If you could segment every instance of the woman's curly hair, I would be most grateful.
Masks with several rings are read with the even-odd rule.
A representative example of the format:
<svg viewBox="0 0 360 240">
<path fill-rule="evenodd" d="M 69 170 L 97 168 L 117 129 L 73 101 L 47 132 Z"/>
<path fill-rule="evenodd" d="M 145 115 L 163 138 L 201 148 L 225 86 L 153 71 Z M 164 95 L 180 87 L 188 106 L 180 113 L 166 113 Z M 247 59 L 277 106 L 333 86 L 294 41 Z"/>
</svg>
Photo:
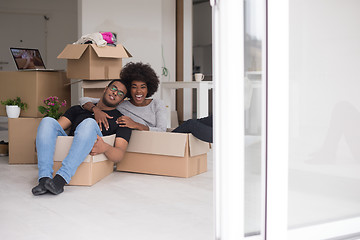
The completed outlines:
<svg viewBox="0 0 360 240">
<path fill-rule="evenodd" d="M 155 72 L 151 67 L 149 64 L 144 64 L 141 62 L 133 63 L 135 62 L 128 62 L 123 68 L 120 73 L 120 79 L 124 81 L 126 83 L 127 91 L 128 89 L 127 97 L 131 98 L 131 94 L 130 93 L 132 81 L 137 80 L 135 81 L 140 81 L 145 82 L 147 86 L 148 92 L 146 97 L 150 97 L 157 91 L 159 83 L 159 79 Z"/>
</svg>

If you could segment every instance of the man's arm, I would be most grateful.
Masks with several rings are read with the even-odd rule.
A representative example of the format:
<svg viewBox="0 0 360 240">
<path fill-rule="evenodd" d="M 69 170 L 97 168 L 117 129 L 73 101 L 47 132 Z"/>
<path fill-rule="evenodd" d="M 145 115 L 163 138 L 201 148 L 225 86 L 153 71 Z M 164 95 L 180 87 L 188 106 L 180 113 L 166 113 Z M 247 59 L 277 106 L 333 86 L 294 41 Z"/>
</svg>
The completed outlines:
<svg viewBox="0 0 360 240">
<path fill-rule="evenodd" d="M 118 137 L 115 140 L 115 145 L 114 147 L 104 142 L 102 138 L 99 135 L 90 153 L 90 155 L 95 155 L 103 153 L 107 156 L 108 159 L 116 163 L 121 161 L 125 154 L 128 143 L 124 138 Z"/>
<path fill-rule="evenodd" d="M 70 120 L 67 118 L 63 116 L 61 116 L 58 120 L 58 121 L 60 125 L 64 130 L 68 129 L 71 125 L 72 124 Z"/>
</svg>

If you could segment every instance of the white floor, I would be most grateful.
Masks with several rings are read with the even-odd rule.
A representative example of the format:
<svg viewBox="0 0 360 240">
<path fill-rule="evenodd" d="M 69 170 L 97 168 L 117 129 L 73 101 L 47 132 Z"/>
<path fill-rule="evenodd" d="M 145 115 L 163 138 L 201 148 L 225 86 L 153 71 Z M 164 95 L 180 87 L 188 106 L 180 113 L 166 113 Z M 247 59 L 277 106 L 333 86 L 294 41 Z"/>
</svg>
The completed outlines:
<svg viewBox="0 0 360 240">
<path fill-rule="evenodd" d="M 32 195 L 31 188 L 37 184 L 37 165 L 8 165 L 8 157 L 0 157 L 0 240 L 9 240 L 76 239 L 92 239 L 161 240 L 201 240 L 214 239 L 213 201 L 212 152 L 210 152 L 208 158 L 208 172 L 187 179 L 161 176 L 115 172 L 91 187 L 66 186 L 64 192 L 57 196 L 48 194 L 36 197 Z M 4 123 L 0 122 L 0 140 L 7 140 L 7 131 L 3 129 Z"/>
<path fill-rule="evenodd" d="M 0 240 L 59 239 L 100 239 L 153 240 L 208 240 L 215 239 L 214 227 L 213 192 L 213 163 L 212 150 L 208 155 L 208 172 L 187 179 L 180 178 L 119 172 L 113 173 L 91 187 L 65 186 L 65 191 L 57 196 L 48 194 L 36 197 L 32 195 L 31 190 L 37 183 L 37 165 L 8 165 L 8 157 L 0 157 Z M 261 227 L 261 189 L 260 136 L 246 136 L 246 158 L 245 175 L 246 179 L 245 198 L 245 232 L 249 236 L 258 234 Z M 8 141 L 7 118 L 0 117 L 0 140 Z"/>
</svg>

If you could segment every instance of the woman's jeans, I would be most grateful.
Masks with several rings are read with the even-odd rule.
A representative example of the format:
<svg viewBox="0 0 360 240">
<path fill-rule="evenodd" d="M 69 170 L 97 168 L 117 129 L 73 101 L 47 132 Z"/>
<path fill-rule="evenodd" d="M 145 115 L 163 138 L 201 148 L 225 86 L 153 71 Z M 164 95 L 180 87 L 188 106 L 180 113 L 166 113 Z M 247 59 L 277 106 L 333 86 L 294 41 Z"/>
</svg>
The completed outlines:
<svg viewBox="0 0 360 240">
<path fill-rule="evenodd" d="M 102 134 L 95 120 L 91 118 L 87 118 L 78 125 L 75 131 L 72 144 L 68 154 L 62 162 L 62 166 L 56 173 L 63 177 L 68 184 L 70 182 L 71 178 L 75 173 L 78 167 L 85 159 L 90 152 L 97 139 L 97 135 L 102 136 Z M 55 150 L 56 142 L 58 136 L 68 136 L 58 122 L 55 118 L 45 117 L 40 123 L 37 131 L 36 142 L 37 154 L 38 158 L 39 178 L 46 177 L 52 178 L 53 174 L 53 158 Z"/>
<path fill-rule="evenodd" d="M 203 141 L 211 143 L 213 142 L 213 123 L 212 116 L 209 116 L 204 118 L 198 119 L 191 119 L 186 121 L 178 127 L 171 132 L 186 133 L 191 133 L 197 138 Z"/>
</svg>

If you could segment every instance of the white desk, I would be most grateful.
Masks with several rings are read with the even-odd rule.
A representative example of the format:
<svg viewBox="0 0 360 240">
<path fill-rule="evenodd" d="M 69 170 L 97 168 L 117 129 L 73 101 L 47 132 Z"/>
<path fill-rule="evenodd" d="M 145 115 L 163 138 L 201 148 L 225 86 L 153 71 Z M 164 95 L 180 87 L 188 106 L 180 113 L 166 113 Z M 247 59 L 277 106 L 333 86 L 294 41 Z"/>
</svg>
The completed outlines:
<svg viewBox="0 0 360 240">
<path fill-rule="evenodd" d="M 175 110 L 175 106 L 171 106 L 171 100 L 175 95 L 175 90 L 177 89 L 181 89 L 188 88 L 197 89 L 197 118 L 205 117 L 208 116 L 208 107 L 209 105 L 208 90 L 212 88 L 214 86 L 213 85 L 212 81 L 204 81 L 198 82 L 194 81 L 188 82 L 178 81 L 176 82 L 163 82 L 161 83 L 163 99 L 166 105 L 169 105 L 171 111 Z M 171 119 L 169 119 L 169 124 L 171 121 Z"/>
</svg>

